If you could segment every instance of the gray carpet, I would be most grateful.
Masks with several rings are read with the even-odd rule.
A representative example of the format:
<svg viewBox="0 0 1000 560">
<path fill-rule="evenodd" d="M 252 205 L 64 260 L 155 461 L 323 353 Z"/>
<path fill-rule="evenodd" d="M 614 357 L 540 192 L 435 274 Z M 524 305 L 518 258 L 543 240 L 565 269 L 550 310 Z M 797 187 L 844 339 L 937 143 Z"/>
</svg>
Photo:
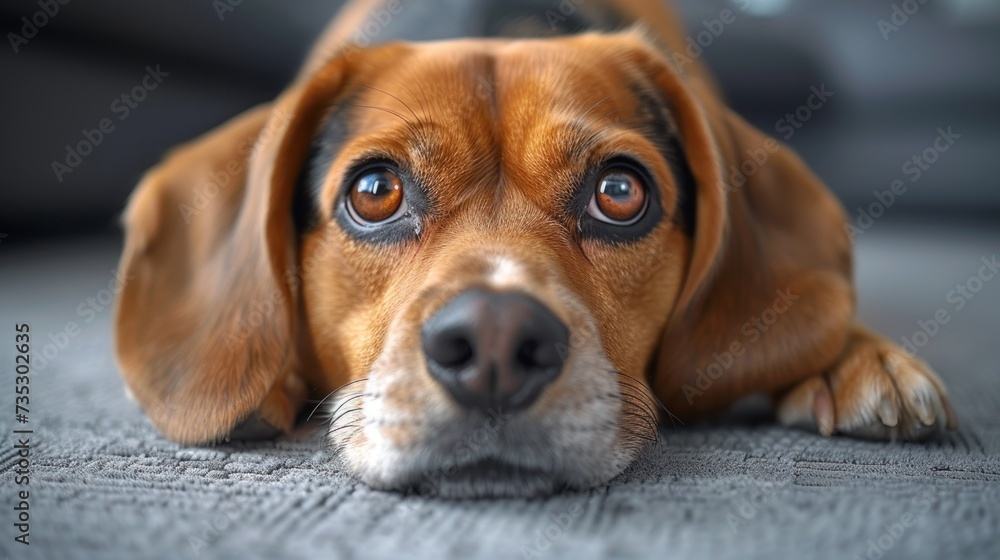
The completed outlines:
<svg viewBox="0 0 1000 560">
<path fill-rule="evenodd" d="M 949 383 L 962 425 L 958 432 L 932 444 L 888 444 L 822 438 L 776 427 L 754 411 L 714 425 L 664 430 L 660 442 L 636 467 L 605 488 L 543 500 L 439 501 L 373 491 L 339 473 L 311 435 L 260 444 L 233 443 L 213 448 L 186 448 L 164 440 L 124 395 L 109 346 L 110 312 L 86 312 L 89 296 L 99 301 L 118 258 L 115 242 L 86 240 L 20 248 L 13 238 L 0 244 L 0 359 L 5 373 L 1 394 L 3 491 L 0 495 L 0 560 L 7 558 L 463 558 L 780 558 L 1000 558 L 1000 368 L 995 357 L 1000 313 L 1000 277 L 989 283 L 959 312 L 946 300 L 949 290 L 976 273 L 980 258 L 1000 252 L 1000 236 L 996 231 L 977 234 L 945 229 L 892 227 L 880 223 L 859 241 L 859 280 L 864 318 L 895 338 L 911 334 L 939 308 L 949 308 L 951 320 L 921 351 Z M 41 371 L 32 373 L 30 547 L 14 543 L 14 467 L 12 354 L 15 322 L 31 322 L 35 352 L 73 320 L 81 328 Z"/>
</svg>

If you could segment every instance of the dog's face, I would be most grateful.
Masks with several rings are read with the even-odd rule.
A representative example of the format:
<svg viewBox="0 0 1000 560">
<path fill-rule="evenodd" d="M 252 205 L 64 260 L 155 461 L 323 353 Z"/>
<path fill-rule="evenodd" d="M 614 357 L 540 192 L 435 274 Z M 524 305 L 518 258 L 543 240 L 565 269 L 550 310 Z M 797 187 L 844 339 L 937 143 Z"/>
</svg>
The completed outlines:
<svg viewBox="0 0 1000 560">
<path fill-rule="evenodd" d="M 684 276 L 690 239 L 680 197 L 692 195 L 668 102 L 649 79 L 618 61 L 606 42 L 575 40 L 519 43 L 473 42 L 389 48 L 390 52 L 364 53 L 320 126 L 301 189 L 304 229 L 300 263 L 305 314 L 320 367 L 340 384 L 354 382 L 331 398 L 329 439 L 341 449 L 351 470 L 373 486 L 449 494 L 530 494 L 603 482 L 621 471 L 647 441 L 655 438 L 655 405 L 644 379 Z"/>
<path fill-rule="evenodd" d="M 804 375 L 821 373 L 839 354 L 853 305 L 843 211 L 799 160 L 728 111 L 703 79 L 681 75 L 656 46 L 633 32 L 520 42 L 476 41 L 384 46 L 337 56 L 295 82 L 274 103 L 252 110 L 174 152 L 144 178 L 124 214 L 128 235 L 121 268 L 128 281 L 118 299 L 116 338 L 119 363 L 130 389 L 163 434 L 187 444 L 217 441 L 251 418 L 289 432 L 308 392 L 327 399 L 330 442 L 341 451 L 349 470 L 374 486 L 448 495 L 528 495 L 601 483 L 619 473 L 656 434 L 656 422 L 672 415 L 702 417 L 753 391 L 780 392 Z M 751 341 L 743 328 L 784 290 L 796 293 L 795 308 Z M 735 185 L 723 180 L 762 154 L 766 161 Z"/>
</svg>

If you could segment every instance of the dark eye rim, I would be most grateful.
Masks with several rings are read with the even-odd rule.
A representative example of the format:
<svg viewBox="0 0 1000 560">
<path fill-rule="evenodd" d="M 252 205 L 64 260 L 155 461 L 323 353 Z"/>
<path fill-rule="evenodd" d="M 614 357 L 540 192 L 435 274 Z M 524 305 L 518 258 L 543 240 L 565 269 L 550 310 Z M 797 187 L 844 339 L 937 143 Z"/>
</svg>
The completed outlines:
<svg viewBox="0 0 1000 560">
<path fill-rule="evenodd" d="M 636 242 L 648 235 L 662 220 L 664 215 L 658 186 L 647 166 L 635 157 L 627 155 L 616 155 L 604 159 L 599 163 L 590 167 L 589 171 L 582 176 L 578 191 L 573 201 L 571 211 L 577 220 L 577 229 L 581 238 L 585 240 L 597 240 L 615 244 Z M 638 178 L 646 193 L 646 203 L 637 220 L 626 224 L 609 223 L 593 217 L 588 210 L 591 201 L 594 197 L 597 183 L 606 173 L 617 168 L 627 169 Z"/>
<path fill-rule="evenodd" d="M 417 238 L 422 228 L 423 217 L 429 214 L 430 205 L 426 188 L 414 175 L 409 168 L 396 162 L 390 158 L 381 156 L 364 157 L 345 172 L 335 200 L 333 219 L 341 229 L 357 240 L 375 244 L 389 244 L 402 243 Z M 401 205 L 402 212 L 384 221 L 361 223 L 352 214 L 349 198 L 352 188 L 364 175 L 382 169 L 392 172 L 400 179 L 403 185 L 403 201 Z"/>
</svg>

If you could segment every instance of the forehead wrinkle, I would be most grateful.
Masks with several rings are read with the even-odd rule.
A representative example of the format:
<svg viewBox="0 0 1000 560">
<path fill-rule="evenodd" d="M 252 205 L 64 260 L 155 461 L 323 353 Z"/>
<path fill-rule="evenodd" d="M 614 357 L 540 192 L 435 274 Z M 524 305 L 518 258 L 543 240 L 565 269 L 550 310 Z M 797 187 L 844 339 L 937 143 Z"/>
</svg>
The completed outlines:
<svg viewBox="0 0 1000 560">
<path fill-rule="evenodd" d="M 361 86 L 369 90 L 366 100 L 378 110 L 390 110 L 403 125 L 398 131 L 401 137 L 407 138 L 411 145 L 411 151 L 422 159 L 444 161 L 450 155 L 449 144 L 464 119 L 454 109 L 467 109 L 468 103 L 455 103 L 455 97 L 467 95 L 470 91 L 461 73 L 463 58 L 431 45 L 409 52 L 404 65 L 398 65 L 376 76 L 372 81 Z"/>
<path fill-rule="evenodd" d="M 409 97 L 419 100 L 414 106 L 422 121 L 435 123 L 433 136 L 428 140 L 428 149 L 414 155 L 413 165 L 428 182 L 428 187 L 450 202 L 459 203 L 474 191 L 495 191 L 500 183 L 499 131 L 496 116 L 496 100 L 494 88 L 493 56 L 487 51 L 455 52 L 432 49 L 434 56 L 417 56 L 407 71 L 394 80 L 410 93 Z"/>
<path fill-rule="evenodd" d="M 607 126 L 635 117 L 635 98 L 620 86 L 628 78 L 620 72 L 598 72 L 606 65 L 595 63 L 594 58 L 607 59 L 607 53 L 596 54 L 589 50 L 582 52 L 556 44 L 531 49 L 510 47 L 518 55 L 500 59 L 499 74 L 503 76 L 502 89 L 498 94 L 502 108 L 509 108 L 500 114 L 509 138 L 509 147 L 505 146 L 504 159 L 530 173 L 543 171 L 547 160 L 563 159 L 579 160 L 589 151 L 594 139 L 583 136 L 598 123 Z"/>
<path fill-rule="evenodd" d="M 380 146 L 392 146 L 395 152 L 405 151 L 409 163 L 414 167 L 432 169 L 439 167 L 453 170 L 461 167 L 461 159 L 454 149 L 455 144 L 471 145 L 474 139 L 461 127 L 462 119 L 456 117 L 450 109 L 456 104 L 435 93 L 442 85 L 441 80 L 420 72 L 413 75 L 410 85 L 406 83 L 408 76 L 395 76 L 390 80 L 379 80 L 373 85 L 359 86 L 367 94 L 354 104 L 354 111 L 358 114 L 353 127 L 355 145 L 367 146 L 365 151 L 377 151 Z M 443 88 L 447 93 L 456 90 L 450 83 Z M 455 141 L 455 134 L 463 136 L 459 142 Z"/>
</svg>

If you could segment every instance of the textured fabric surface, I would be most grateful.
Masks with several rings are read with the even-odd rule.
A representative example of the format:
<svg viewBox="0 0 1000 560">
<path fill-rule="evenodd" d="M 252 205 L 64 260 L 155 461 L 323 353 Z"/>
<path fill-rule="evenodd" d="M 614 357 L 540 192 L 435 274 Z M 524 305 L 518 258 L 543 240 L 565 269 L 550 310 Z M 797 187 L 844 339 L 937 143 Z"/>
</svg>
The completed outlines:
<svg viewBox="0 0 1000 560">
<path fill-rule="evenodd" d="M 316 439 L 309 434 L 265 443 L 232 443 L 211 448 L 187 448 L 164 440 L 124 394 L 112 356 L 109 309 L 96 310 L 113 276 L 118 247 L 113 241 L 81 241 L 21 249 L 7 241 L 0 249 L 0 358 L 4 372 L 0 416 L 3 488 L 0 499 L 0 558 L 418 558 L 571 557 L 578 560 L 610 557 L 677 558 L 999 558 L 1000 550 L 1000 371 L 995 355 L 1000 304 L 1000 277 L 987 283 L 961 311 L 948 301 L 948 292 L 977 273 L 981 258 L 1000 252 L 1000 235 L 879 226 L 860 239 L 858 279 L 863 318 L 892 337 L 910 336 L 942 307 L 951 318 L 921 350 L 950 385 L 962 429 L 932 444 L 889 444 L 820 437 L 777 427 L 755 410 L 712 425 L 668 429 L 635 467 L 606 487 L 539 500 L 445 501 L 374 491 L 340 473 Z M 14 481 L 13 324 L 29 321 L 37 354 L 72 321 L 80 328 L 31 380 L 31 546 L 14 544 Z"/>
</svg>

